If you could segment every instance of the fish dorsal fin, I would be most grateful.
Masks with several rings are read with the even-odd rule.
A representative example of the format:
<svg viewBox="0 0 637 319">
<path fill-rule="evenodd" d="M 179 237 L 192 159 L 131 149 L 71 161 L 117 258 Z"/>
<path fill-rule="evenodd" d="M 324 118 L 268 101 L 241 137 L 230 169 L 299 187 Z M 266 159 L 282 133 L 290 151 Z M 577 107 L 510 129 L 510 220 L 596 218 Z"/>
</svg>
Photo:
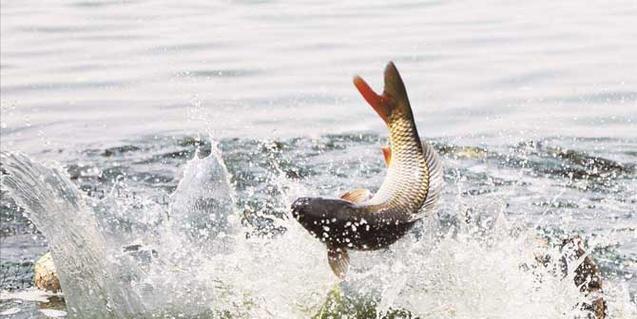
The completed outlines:
<svg viewBox="0 0 637 319">
<path fill-rule="evenodd" d="M 340 198 L 344 200 L 352 202 L 352 203 L 359 204 L 368 200 L 372 197 L 372 196 L 371 192 L 367 189 L 362 188 L 358 188 L 344 193 L 340 195 Z"/>
<path fill-rule="evenodd" d="M 383 153 L 385 163 L 388 168 L 390 166 L 391 158 L 391 150 L 390 146 L 384 146 L 381 148 Z"/>
<path fill-rule="evenodd" d="M 423 142 L 422 145 L 429 176 L 429 185 L 426 199 L 421 209 L 426 211 L 435 208 L 438 199 L 441 195 L 444 184 L 443 173 L 443 166 L 434 148 L 428 142 Z"/>
<path fill-rule="evenodd" d="M 349 268 L 349 257 L 347 251 L 343 248 L 328 248 L 328 262 L 334 274 L 340 279 L 344 279 L 346 275 Z"/>
</svg>

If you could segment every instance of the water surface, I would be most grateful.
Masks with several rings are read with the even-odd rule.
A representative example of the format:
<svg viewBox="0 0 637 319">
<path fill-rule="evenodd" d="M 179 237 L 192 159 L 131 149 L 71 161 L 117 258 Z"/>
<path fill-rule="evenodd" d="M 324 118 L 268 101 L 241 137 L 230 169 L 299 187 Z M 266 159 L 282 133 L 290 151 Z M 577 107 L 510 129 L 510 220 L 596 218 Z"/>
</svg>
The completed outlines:
<svg viewBox="0 0 637 319">
<path fill-rule="evenodd" d="M 152 223 L 136 219 L 165 209 L 197 147 L 209 153 L 211 139 L 218 143 L 231 178 L 237 208 L 247 237 L 276 237 L 292 227 L 287 208 L 294 197 L 309 194 L 331 196 L 355 187 L 378 188 L 385 173 L 379 148 L 386 143 L 383 124 L 352 87 L 351 77 L 358 73 L 379 89 L 384 64 L 393 59 L 407 84 L 420 133 L 432 141 L 445 162 L 447 186 L 440 211 L 422 227 L 428 232 L 471 234 L 486 258 L 474 268 L 462 268 L 464 258 L 477 258 L 464 250 L 475 243 L 441 235 L 427 242 L 431 251 L 394 252 L 403 258 L 416 254 L 432 264 L 419 265 L 439 278 L 442 264 L 456 281 L 431 281 L 415 275 L 408 278 L 428 291 L 409 290 L 384 295 L 386 304 L 410 306 L 420 299 L 442 300 L 429 316 L 458 318 L 503 315 L 538 317 L 532 306 L 498 312 L 486 306 L 501 300 L 523 303 L 525 290 L 504 284 L 491 286 L 495 278 L 476 276 L 472 287 L 452 275 L 487 267 L 500 253 L 516 251 L 518 246 L 488 248 L 490 237 L 463 228 L 461 220 L 482 230 L 500 214 L 511 225 L 555 240 L 574 233 L 583 237 L 608 278 L 611 313 L 620 318 L 634 315 L 637 267 L 637 125 L 637 4 L 633 1 L 552 2 L 464 1 L 377 1 L 284 3 L 273 1 L 58 1 L 2 1 L 0 45 L 1 151 L 23 151 L 38 163 L 56 161 L 88 198 L 103 200 L 119 190 L 114 203 L 140 213 L 127 222 L 140 226 L 131 233 L 149 235 Z M 13 204 L 8 194 L 2 191 L 1 288 L 19 292 L 29 288 L 32 261 L 47 250 L 47 242 Z M 283 311 L 290 316 L 299 315 L 285 301 L 309 274 L 297 273 L 299 281 L 290 280 L 280 294 L 269 289 L 256 304 L 259 311 Z M 16 318 L 41 315 L 36 302 L 1 301 L 0 312 L 17 309 Z M 316 264 L 315 288 L 332 284 L 321 270 L 323 251 L 307 251 L 306 259 Z M 534 297 L 545 307 L 560 291 L 547 288 Z M 500 277 L 531 284 L 532 280 L 510 271 Z M 381 261 L 391 266 L 402 258 L 382 255 Z M 243 287 L 249 292 L 268 285 L 258 282 Z M 268 274 L 252 268 L 254 279 Z M 317 302 L 328 292 L 316 288 Z M 53 309 L 64 309 L 64 304 L 54 303 Z M 511 257 L 509 267 L 521 260 Z M 480 306 L 471 300 L 487 300 Z"/>
</svg>

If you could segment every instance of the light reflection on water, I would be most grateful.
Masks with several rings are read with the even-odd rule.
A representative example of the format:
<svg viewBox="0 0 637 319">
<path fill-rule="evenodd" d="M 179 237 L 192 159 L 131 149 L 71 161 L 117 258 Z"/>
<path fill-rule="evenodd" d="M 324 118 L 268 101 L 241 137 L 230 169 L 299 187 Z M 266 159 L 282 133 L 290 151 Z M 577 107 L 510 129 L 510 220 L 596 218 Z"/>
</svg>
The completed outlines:
<svg viewBox="0 0 637 319">
<path fill-rule="evenodd" d="M 186 109 L 196 101 L 209 112 L 215 133 L 224 136 L 252 136 L 258 134 L 301 135 L 383 128 L 373 113 L 368 111 L 349 83 L 352 74 L 360 73 L 379 87 L 381 69 L 387 60 L 395 60 L 406 81 L 419 123 L 429 136 L 503 135 L 514 138 L 547 135 L 635 137 L 637 90 L 637 30 L 634 26 L 637 5 L 630 1 L 597 1 L 584 5 L 577 1 L 520 3 L 500 1 L 469 3 L 455 1 L 401 2 L 359 1 L 354 2 L 322 1 L 288 4 L 278 2 L 192 1 L 185 3 L 134 1 L 64 1 L 53 3 L 37 1 L 2 1 L 1 77 L 4 140 L 20 142 L 12 147 L 32 149 L 43 139 L 57 145 L 83 142 L 112 141 L 133 135 L 203 129 L 204 123 L 188 120 Z"/>
</svg>

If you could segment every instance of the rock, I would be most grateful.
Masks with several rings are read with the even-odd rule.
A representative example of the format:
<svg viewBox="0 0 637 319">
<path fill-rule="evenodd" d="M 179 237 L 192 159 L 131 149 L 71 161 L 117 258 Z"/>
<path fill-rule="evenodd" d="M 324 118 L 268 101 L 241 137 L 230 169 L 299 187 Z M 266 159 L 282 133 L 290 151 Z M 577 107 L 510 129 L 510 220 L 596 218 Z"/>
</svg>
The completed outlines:
<svg viewBox="0 0 637 319">
<path fill-rule="evenodd" d="M 54 292 L 59 292 L 61 289 L 60 283 L 52 257 L 50 252 L 44 255 L 37 260 L 34 266 L 34 278 L 35 286 L 40 289 L 49 291 Z"/>
<path fill-rule="evenodd" d="M 575 263 L 584 256 L 584 258 L 574 271 L 573 281 L 576 286 L 580 287 L 580 291 L 586 296 L 591 298 L 591 303 L 584 303 L 582 306 L 583 310 L 587 310 L 592 312 L 595 319 L 602 319 L 606 318 L 607 310 L 606 304 L 603 298 L 602 279 L 599 268 L 594 260 L 590 255 L 586 255 L 585 247 L 582 239 L 578 236 L 574 236 L 563 241 L 561 249 L 563 257 L 562 262 L 563 267 L 562 271 L 566 276 L 568 272 L 568 265 Z"/>
<path fill-rule="evenodd" d="M 440 154 L 441 155 L 450 157 L 456 159 L 471 159 L 478 160 L 485 159 L 489 155 L 487 150 L 481 147 L 467 146 L 443 145 L 437 148 Z"/>
<path fill-rule="evenodd" d="M 607 306 L 603 296 L 601 272 L 596 262 L 591 256 L 587 254 L 584 243 L 580 236 L 574 235 L 563 240 L 560 244 L 561 259 L 558 263 L 561 269 L 561 275 L 565 277 L 572 276 L 575 286 L 579 287 L 583 295 L 590 298 L 591 302 L 581 304 L 581 310 L 590 311 L 590 315 L 586 318 L 597 319 L 605 319 L 607 315 Z M 541 265 L 546 266 L 550 264 L 551 258 L 545 251 L 549 246 L 548 240 L 537 237 L 535 243 L 536 244 L 535 257 L 536 261 Z M 574 270 L 572 265 L 577 265 L 578 262 L 581 262 Z M 570 269 L 573 274 L 568 274 Z"/>
</svg>

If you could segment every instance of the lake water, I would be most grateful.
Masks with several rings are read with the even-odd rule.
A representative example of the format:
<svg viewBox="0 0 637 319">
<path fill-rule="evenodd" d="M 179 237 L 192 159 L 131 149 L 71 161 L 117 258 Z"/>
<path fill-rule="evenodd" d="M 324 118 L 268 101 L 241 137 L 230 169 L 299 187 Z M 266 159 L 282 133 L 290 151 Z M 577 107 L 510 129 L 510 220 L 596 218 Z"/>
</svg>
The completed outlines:
<svg viewBox="0 0 637 319">
<path fill-rule="evenodd" d="M 380 91 L 383 67 L 394 60 L 405 82 L 421 135 L 432 141 L 443 157 L 447 186 L 439 212 L 432 220 L 447 232 L 466 211 L 485 217 L 502 214 L 513 227 L 535 230 L 553 239 L 575 232 L 584 238 L 609 282 L 609 307 L 615 318 L 635 315 L 637 258 L 637 1 L 480 1 L 302 1 L 291 3 L 272 1 L 14 1 L 2 0 L 0 45 L 1 151 L 21 151 L 37 162 L 59 162 L 86 196 L 100 201 L 123 182 L 128 193 L 165 207 L 197 147 L 210 151 L 209 139 L 217 140 L 232 183 L 246 233 L 256 236 L 273 236 L 291 228 L 286 219 L 290 199 L 310 194 L 330 196 L 361 185 L 376 190 L 385 173 L 379 148 L 387 142 L 383 123 L 361 98 L 350 81 L 358 73 Z M 414 306 L 416 297 L 439 301 L 440 313 L 430 309 L 435 317 L 541 317 L 532 306 L 510 310 L 477 306 L 471 300 L 497 305 L 497 300 L 532 304 L 514 284 L 497 286 L 501 293 L 486 293 L 492 277 L 475 275 L 472 288 L 447 282 L 449 294 L 404 290 L 382 300 L 388 305 Z M 29 290 L 30 263 L 46 250 L 46 241 L 16 209 L 4 189 L 2 193 L 2 289 Z M 289 299 L 311 273 L 294 273 L 295 278 L 273 290 L 242 282 L 258 293 L 254 314 L 300 316 L 289 307 Z M 461 276 L 464 252 L 462 239 L 443 237 L 431 250 L 442 249 L 452 255 L 437 254 L 441 264 L 419 265 L 433 273 L 442 265 Z M 320 245 L 305 259 L 317 263 L 310 268 L 319 273 L 309 286 L 322 297 L 329 282 Z M 42 315 L 37 302 L 18 303 L 14 297 L 0 300 L 0 314 L 17 308 L 16 319 Z M 517 251 L 514 246 L 484 250 L 484 268 L 501 253 Z M 547 307 L 560 289 L 538 293 L 535 308 Z M 446 287 L 409 277 L 406 286 Z M 149 234 L 140 228 L 131 237 Z M 478 235 L 471 243 L 489 240 Z M 136 206 L 116 197 L 118 204 Z M 518 278 L 509 272 L 501 278 Z"/>
</svg>

